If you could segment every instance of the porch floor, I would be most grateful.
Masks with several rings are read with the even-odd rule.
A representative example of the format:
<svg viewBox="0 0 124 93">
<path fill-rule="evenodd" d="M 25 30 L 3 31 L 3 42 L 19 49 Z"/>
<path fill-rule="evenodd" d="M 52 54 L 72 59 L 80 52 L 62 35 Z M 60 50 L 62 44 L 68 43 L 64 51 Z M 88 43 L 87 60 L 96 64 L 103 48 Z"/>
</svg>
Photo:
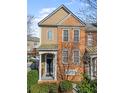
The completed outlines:
<svg viewBox="0 0 124 93">
<path fill-rule="evenodd" d="M 42 76 L 42 78 L 40 79 L 45 80 L 54 80 L 54 77 L 52 76 Z"/>
</svg>

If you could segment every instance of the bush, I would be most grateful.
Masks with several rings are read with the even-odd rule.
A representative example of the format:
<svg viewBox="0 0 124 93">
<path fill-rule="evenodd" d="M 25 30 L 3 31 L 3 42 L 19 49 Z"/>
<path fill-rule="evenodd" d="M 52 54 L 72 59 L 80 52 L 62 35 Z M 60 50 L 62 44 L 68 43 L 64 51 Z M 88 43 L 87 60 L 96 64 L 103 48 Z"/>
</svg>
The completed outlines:
<svg viewBox="0 0 124 93">
<path fill-rule="evenodd" d="M 58 93 L 58 86 L 55 84 L 36 84 L 32 86 L 31 89 L 31 93 Z"/>
<path fill-rule="evenodd" d="M 66 92 L 72 90 L 73 89 L 72 84 L 70 81 L 66 80 L 62 81 L 60 83 L 60 89 L 62 92 Z"/>
<path fill-rule="evenodd" d="M 49 93 L 58 93 L 58 86 L 55 82 L 54 84 L 49 84 Z"/>
<path fill-rule="evenodd" d="M 48 85 L 44 84 L 40 85 L 42 84 L 36 84 L 32 86 L 31 89 L 31 93 L 49 93 L 49 90 Z"/>
<path fill-rule="evenodd" d="M 87 75 L 85 74 L 84 73 L 84 78 L 81 83 L 77 85 L 78 93 L 97 93 L 97 82 L 98 81 L 94 80 L 89 79 Z"/>
<path fill-rule="evenodd" d="M 28 72 L 27 77 L 27 91 L 29 92 L 32 85 L 36 84 L 38 80 L 38 71 L 36 70 L 32 70 Z"/>
</svg>

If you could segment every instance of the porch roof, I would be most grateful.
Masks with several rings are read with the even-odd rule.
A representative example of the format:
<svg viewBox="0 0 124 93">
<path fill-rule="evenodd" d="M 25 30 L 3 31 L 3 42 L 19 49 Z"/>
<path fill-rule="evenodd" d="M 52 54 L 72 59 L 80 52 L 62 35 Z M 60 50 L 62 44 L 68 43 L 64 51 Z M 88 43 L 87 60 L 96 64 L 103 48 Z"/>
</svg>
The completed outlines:
<svg viewBox="0 0 124 93">
<path fill-rule="evenodd" d="M 96 54 L 97 52 L 97 47 L 86 47 L 86 51 L 91 54 Z"/>
<path fill-rule="evenodd" d="M 57 50 L 58 49 L 58 45 L 56 44 L 43 44 L 45 45 L 41 45 L 38 49 L 39 50 Z"/>
</svg>

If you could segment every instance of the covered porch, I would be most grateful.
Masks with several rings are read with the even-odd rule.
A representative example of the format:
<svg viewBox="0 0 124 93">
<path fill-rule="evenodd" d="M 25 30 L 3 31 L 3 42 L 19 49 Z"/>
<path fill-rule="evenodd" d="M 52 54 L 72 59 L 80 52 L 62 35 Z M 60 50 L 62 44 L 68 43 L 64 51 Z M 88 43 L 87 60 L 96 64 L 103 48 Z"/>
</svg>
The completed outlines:
<svg viewBox="0 0 124 93">
<path fill-rule="evenodd" d="M 53 81 L 57 80 L 57 46 L 55 45 L 42 45 L 39 49 L 40 60 L 39 63 L 39 79 L 40 83 L 42 80 L 43 82 L 46 81 Z"/>
<path fill-rule="evenodd" d="M 97 51 L 96 47 L 87 47 L 86 50 L 84 57 L 84 62 L 85 66 L 84 64 L 85 68 L 85 71 L 90 78 L 92 80 L 97 78 Z"/>
<path fill-rule="evenodd" d="M 57 51 L 54 51 L 50 50 L 48 51 L 40 51 L 39 53 L 40 57 L 39 66 L 39 81 L 44 80 L 56 80 L 57 78 L 56 74 L 57 72 Z"/>
</svg>

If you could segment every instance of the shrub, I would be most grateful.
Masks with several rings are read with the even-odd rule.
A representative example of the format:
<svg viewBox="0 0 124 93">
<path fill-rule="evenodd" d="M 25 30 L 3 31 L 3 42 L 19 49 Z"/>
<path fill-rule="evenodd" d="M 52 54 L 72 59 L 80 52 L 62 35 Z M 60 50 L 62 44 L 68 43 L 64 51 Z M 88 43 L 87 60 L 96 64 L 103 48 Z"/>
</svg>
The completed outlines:
<svg viewBox="0 0 124 93">
<path fill-rule="evenodd" d="M 58 93 L 58 85 L 55 83 L 51 84 L 49 84 L 49 93 Z"/>
<path fill-rule="evenodd" d="M 78 93 L 97 93 L 97 82 L 98 81 L 94 80 L 89 79 L 87 75 L 85 74 L 84 73 L 84 78 L 81 83 L 77 85 Z"/>
<path fill-rule="evenodd" d="M 29 92 L 32 85 L 36 84 L 38 80 L 38 71 L 36 70 L 32 70 L 28 72 L 27 77 L 27 91 Z"/>
<path fill-rule="evenodd" d="M 72 83 L 70 81 L 66 80 L 62 81 L 60 83 L 60 89 L 62 92 L 66 92 L 72 90 L 73 86 L 72 88 Z"/>
<path fill-rule="evenodd" d="M 31 89 L 31 93 L 49 93 L 49 90 L 48 85 L 44 84 L 36 84 L 32 86 Z"/>
<path fill-rule="evenodd" d="M 32 86 L 31 89 L 31 93 L 58 93 L 58 88 L 57 84 L 36 84 Z"/>
</svg>

